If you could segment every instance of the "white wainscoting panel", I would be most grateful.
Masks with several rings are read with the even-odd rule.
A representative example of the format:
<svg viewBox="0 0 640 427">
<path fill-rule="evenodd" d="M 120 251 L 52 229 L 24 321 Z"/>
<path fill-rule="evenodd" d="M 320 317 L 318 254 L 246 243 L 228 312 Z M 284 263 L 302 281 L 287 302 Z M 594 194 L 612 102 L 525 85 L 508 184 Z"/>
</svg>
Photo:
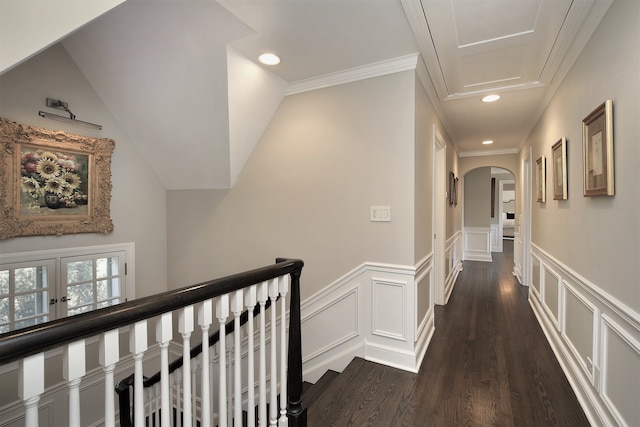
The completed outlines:
<svg viewBox="0 0 640 427">
<path fill-rule="evenodd" d="M 599 327 L 598 322 L 599 312 L 595 304 L 592 303 L 579 292 L 577 287 L 573 286 L 568 281 L 563 281 L 564 301 L 565 312 L 563 321 L 561 325 L 561 332 L 564 342 L 573 354 L 575 359 L 582 369 L 593 386 L 595 382 L 594 368 L 598 365 L 597 350 L 598 333 L 597 332 Z M 590 329 L 587 325 L 591 325 Z"/>
<path fill-rule="evenodd" d="M 519 233 L 515 231 L 514 236 L 514 265 L 513 274 L 518 280 L 520 284 L 523 284 L 522 265 L 522 256 L 523 252 L 522 245 L 522 241 Z"/>
<path fill-rule="evenodd" d="M 559 313 L 560 287 L 561 278 L 559 274 L 554 271 L 550 266 L 543 266 L 542 270 L 544 271 L 543 279 L 542 283 L 544 307 L 548 313 L 554 320 L 555 327 L 559 329 L 560 325 Z"/>
<path fill-rule="evenodd" d="M 340 278 L 302 303 L 303 371 L 305 381 L 316 382 L 328 369 L 342 371 L 354 357 L 359 356 L 372 361 L 414 372 L 418 370 L 434 331 L 433 311 L 432 255 L 428 255 L 415 266 L 390 265 L 375 263 L 365 263 Z"/>
<path fill-rule="evenodd" d="M 609 316 L 602 315 L 602 345 L 601 392 L 604 402 L 619 425 L 634 426 L 640 426 L 640 342 Z"/>
<path fill-rule="evenodd" d="M 540 258 L 532 253 L 530 257 L 531 272 L 531 276 L 530 291 L 535 295 L 538 300 L 542 300 L 542 280 L 541 262 Z"/>
<path fill-rule="evenodd" d="M 536 245 L 531 244 L 532 282 L 529 302 L 552 348 L 589 420 L 592 425 L 640 426 L 640 321 L 640 314 L 555 258 Z"/>
<path fill-rule="evenodd" d="M 445 295 L 444 300 L 446 305 L 453 290 L 457 277 L 462 269 L 461 252 L 462 232 L 458 231 L 448 239 L 445 244 L 446 259 L 447 263 L 445 282 Z"/>
<path fill-rule="evenodd" d="M 502 236 L 500 232 L 500 224 L 491 224 L 490 231 L 490 240 L 491 252 L 502 252 L 503 250 L 502 240 Z"/>
<path fill-rule="evenodd" d="M 402 311 L 393 309 L 400 307 L 405 307 L 406 303 L 405 295 L 406 291 L 407 283 L 400 281 L 395 281 L 374 277 L 372 280 L 372 323 L 371 334 L 401 341 L 407 341 L 407 336 L 405 328 L 405 319 Z"/>
<path fill-rule="evenodd" d="M 304 363 L 350 340 L 359 336 L 358 314 L 359 310 L 358 303 L 358 288 L 354 287 L 339 295 L 335 295 L 333 299 L 328 300 L 327 304 L 311 312 L 305 314 L 302 320 L 303 325 L 302 345 L 305 350 Z"/>
<path fill-rule="evenodd" d="M 490 227 L 464 227 L 464 246 L 463 259 L 466 260 L 477 261 L 492 262 L 490 239 L 491 229 Z"/>
</svg>

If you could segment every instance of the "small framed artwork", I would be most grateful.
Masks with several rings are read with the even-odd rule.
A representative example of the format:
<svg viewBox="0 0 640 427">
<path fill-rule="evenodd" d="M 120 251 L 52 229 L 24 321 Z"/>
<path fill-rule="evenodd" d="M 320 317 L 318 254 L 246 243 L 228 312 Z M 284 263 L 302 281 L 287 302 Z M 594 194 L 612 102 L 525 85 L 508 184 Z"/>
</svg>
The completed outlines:
<svg viewBox="0 0 640 427">
<path fill-rule="evenodd" d="M 454 189 L 455 181 L 455 175 L 453 172 L 449 172 L 448 187 L 448 202 L 450 206 L 454 206 L 455 194 L 455 187 Z"/>
<path fill-rule="evenodd" d="M 537 189 L 537 202 L 546 203 L 546 158 L 542 155 L 536 162 Z"/>
<path fill-rule="evenodd" d="M 23 125 L 0 117 L 0 180 L 5 183 L 4 191 L 0 191 L 0 240 L 19 236 L 58 235 L 80 233 L 109 233 L 114 230 L 110 215 L 111 185 L 111 157 L 115 144 L 112 139 L 94 138 Z"/>
<path fill-rule="evenodd" d="M 567 169 L 566 146 L 566 139 L 563 137 L 552 146 L 553 179 L 554 196 L 554 200 L 565 200 L 568 198 L 567 183 Z"/>
<path fill-rule="evenodd" d="M 584 174 L 584 196 L 614 196 L 614 163 L 613 132 L 613 104 L 611 100 L 607 100 L 587 116 L 583 121 L 583 152 Z"/>
</svg>

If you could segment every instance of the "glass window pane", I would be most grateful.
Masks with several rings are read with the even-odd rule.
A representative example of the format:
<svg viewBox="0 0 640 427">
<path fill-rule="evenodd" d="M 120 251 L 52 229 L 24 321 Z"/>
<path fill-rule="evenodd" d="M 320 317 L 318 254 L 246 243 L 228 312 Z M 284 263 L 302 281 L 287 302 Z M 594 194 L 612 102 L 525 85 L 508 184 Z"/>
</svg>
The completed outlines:
<svg viewBox="0 0 640 427">
<path fill-rule="evenodd" d="M 9 321 L 9 298 L 4 298 L 0 299 L 0 323 L 8 323 Z"/>
<path fill-rule="evenodd" d="M 119 279 L 115 278 L 110 280 L 102 280 L 97 282 L 97 293 L 98 291 L 97 300 L 102 301 L 107 299 L 116 297 L 120 296 L 120 292 Z"/>
<path fill-rule="evenodd" d="M 4 333 L 9 332 L 9 326 L 7 325 L 2 325 L 4 326 L 0 326 L 0 333 Z"/>
<path fill-rule="evenodd" d="M 33 293 L 15 296 L 14 303 L 14 307 L 15 313 L 14 317 L 16 320 L 35 315 L 40 314 L 48 313 L 48 305 L 47 292 L 39 292 L 37 293 Z"/>
<path fill-rule="evenodd" d="M 68 315 L 70 316 L 82 313 L 87 312 L 92 310 L 92 306 L 82 306 L 84 307 L 75 308 L 68 310 Z"/>
<path fill-rule="evenodd" d="M 9 293 L 9 270 L 4 270 L 0 271 L 0 295 L 8 295 Z"/>
<path fill-rule="evenodd" d="M 96 259 L 96 274 L 97 278 L 103 278 L 118 275 L 118 257 L 110 257 L 106 258 L 102 258 Z"/>
<path fill-rule="evenodd" d="M 68 304 L 69 307 L 76 307 L 80 305 L 89 304 L 94 301 L 94 294 L 93 287 L 92 283 L 83 284 L 74 286 L 69 286 L 67 290 Z"/>
<path fill-rule="evenodd" d="M 37 289 L 36 288 L 37 268 L 35 267 L 29 267 L 25 268 L 21 268 L 15 269 L 15 292 L 23 292 Z"/>
<path fill-rule="evenodd" d="M 67 283 L 71 284 L 80 282 L 89 281 L 93 279 L 93 264 L 92 260 L 86 260 L 84 261 L 79 261 L 71 262 L 67 264 Z"/>
</svg>

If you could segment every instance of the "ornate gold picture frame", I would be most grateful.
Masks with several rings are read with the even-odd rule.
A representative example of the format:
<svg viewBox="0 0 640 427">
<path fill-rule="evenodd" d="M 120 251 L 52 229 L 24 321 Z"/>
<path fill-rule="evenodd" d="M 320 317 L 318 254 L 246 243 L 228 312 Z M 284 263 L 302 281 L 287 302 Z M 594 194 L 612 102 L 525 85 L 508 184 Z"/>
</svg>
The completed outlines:
<svg viewBox="0 0 640 427">
<path fill-rule="evenodd" d="M 583 152 L 584 174 L 584 196 L 611 196 L 615 195 L 614 186 L 614 159 L 613 136 L 613 104 L 611 100 L 607 100 L 586 117 L 583 121 Z"/>
<path fill-rule="evenodd" d="M 109 233 L 114 230 L 110 215 L 111 185 L 111 156 L 116 143 L 110 139 L 100 139 L 23 125 L 0 117 L 0 175 L 4 184 L 0 188 L 0 240 L 19 236 L 54 235 L 81 233 Z"/>
</svg>

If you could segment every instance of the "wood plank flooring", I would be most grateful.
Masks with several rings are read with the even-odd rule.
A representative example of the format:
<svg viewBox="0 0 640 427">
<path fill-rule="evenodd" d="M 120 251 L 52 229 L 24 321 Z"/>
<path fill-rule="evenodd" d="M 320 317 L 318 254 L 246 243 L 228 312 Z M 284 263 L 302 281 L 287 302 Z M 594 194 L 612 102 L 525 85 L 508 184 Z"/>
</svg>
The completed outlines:
<svg viewBox="0 0 640 427">
<path fill-rule="evenodd" d="M 316 390 L 312 398 L 303 396 L 308 412 L 309 426 L 562 426 L 589 426 L 588 421 L 542 332 L 527 301 L 528 289 L 520 285 L 512 274 L 512 242 L 505 241 L 505 254 L 494 254 L 494 263 L 465 261 L 449 302 L 445 307 L 437 306 L 435 316 L 436 330 L 419 373 L 415 374 L 365 361 L 357 358 L 339 375 L 332 379 L 321 393 Z"/>
</svg>

